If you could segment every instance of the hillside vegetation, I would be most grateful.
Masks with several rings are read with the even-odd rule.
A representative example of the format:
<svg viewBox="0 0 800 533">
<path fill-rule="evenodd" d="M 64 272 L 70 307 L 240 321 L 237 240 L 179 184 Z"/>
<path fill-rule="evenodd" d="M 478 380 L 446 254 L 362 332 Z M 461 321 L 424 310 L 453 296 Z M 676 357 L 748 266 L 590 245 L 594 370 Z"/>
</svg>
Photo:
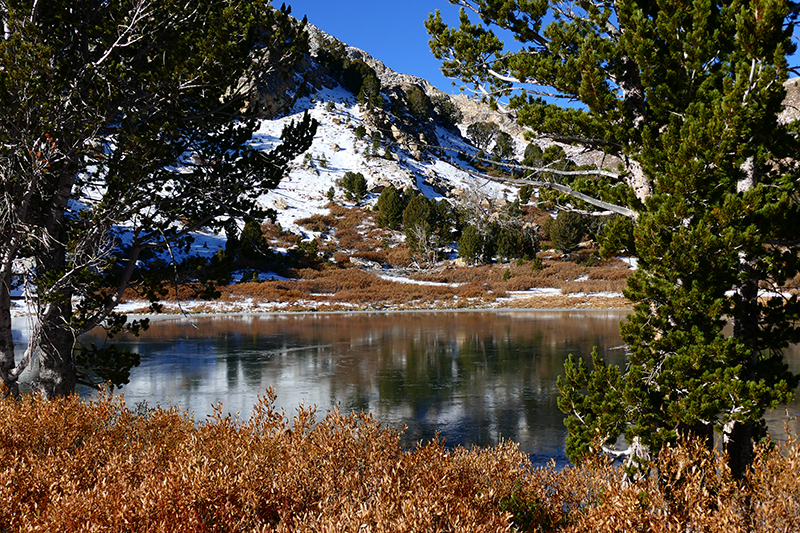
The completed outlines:
<svg viewBox="0 0 800 533">
<path fill-rule="evenodd" d="M 629 264 L 617 258 L 601 259 L 595 244 L 588 242 L 571 254 L 548 250 L 531 257 L 471 266 L 455 259 L 456 252 L 445 252 L 443 258 L 422 268 L 412 264 L 414 259 L 402 231 L 379 227 L 375 218 L 380 214 L 365 208 L 330 204 L 328 215 L 317 215 L 297 221 L 300 227 L 319 236 L 305 241 L 271 222 L 261 228 L 264 247 L 286 251 L 281 253 L 270 252 L 241 261 L 238 271 L 228 274 L 236 277 L 236 282 L 219 286 L 203 300 L 196 300 L 198 289 L 192 282 L 175 285 L 173 279 L 164 283 L 165 310 L 176 309 L 179 302 L 185 311 L 218 311 L 321 310 L 515 307 L 523 308 L 626 307 L 629 303 L 620 295 L 631 272 Z M 131 289 L 127 296 L 129 306 L 135 310 L 138 295 Z M 264 276 L 263 271 L 281 274 Z"/>
</svg>

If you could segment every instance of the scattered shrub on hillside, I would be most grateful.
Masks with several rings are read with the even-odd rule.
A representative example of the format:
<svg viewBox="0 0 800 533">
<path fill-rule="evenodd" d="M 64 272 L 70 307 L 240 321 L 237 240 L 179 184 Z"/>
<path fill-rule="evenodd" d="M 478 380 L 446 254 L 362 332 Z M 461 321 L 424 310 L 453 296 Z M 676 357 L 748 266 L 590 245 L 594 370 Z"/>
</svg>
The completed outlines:
<svg viewBox="0 0 800 533">
<path fill-rule="evenodd" d="M 514 157 L 515 153 L 515 141 L 508 133 L 500 131 L 495 138 L 495 145 L 493 149 L 493 154 L 502 159 L 509 159 Z"/>
<path fill-rule="evenodd" d="M 495 122 L 478 122 L 471 124 L 467 127 L 467 136 L 473 141 L 474 145 L 482 151 L 486 150 L 500 131 L 499 127 Z"/>
<path fill-rule="evenodd" d="M 408 202 L 404 194 L 392 185 L 388 185 L 382 192 L 377 202 L 378 215 L 377 220 L 378 226 L 394 229 L 399 228 L 403 218 L 403 214 Z"/>
<path fill-rule="evenodd" d="M 328 39 L 326 38 L 321 40 L 317 53 L 317 61 L 321 64 L 328 68 L 330 74 L 334 79 L 341 80 L 343 75 L 345 65 L 348 61 L 344 44 L 342 42 L 332 38 Z"/>
<path fill-rule="evenodd" d="M 366 134 L 366 129 L 364 125 L 360 124 L 355 128 L 354 132 L 357 138 L 359 139 L 363 138 Z"/>
<path fill-rule="evenodd" d="M 367 184 L 363 174 L 347 171 L 344 175 L 341 181 L 342 188 L 345 192 L 345 197 L 351 201 L 359 202 L 363 199 L 367 192 Z"/>
<path fill-rule="evenodd" d="M 346 62 L 343 71 L 343 83 L 346 88 L 356 95 L 363 94 L 362 90 L 369 79 L 373 78 L 377 80 L 377 76 L 374 70 L 367 63 L 360 59 Z M 369 87 L 366 91 L 372 91 L 373 87 Z M 368 92 L 365 96 L 371 96 Z M 378 82 L 378 90 L 380 85 Z"/>
<path fill-rule="evenodd" d="M 552 220 L 548 226 L 548 230 L 549 238 L 554 248 L 565 253 L 569 253 L 575 250 L 586 233 L 586 224 L 584 219 L 584 215 L 570 211 L 563 211 L 558 214 L 557 218 Z"/>
<path fill-rule="evenodd" d="M 420 87 L 412 86 L 406 91 L 406 96 L 408 103 L 409 111 L 412 116 L 418 120 L 424 121 L 432 117 L 433 107 L 430 99 Z"/>
<path fill-rule="evenodd" d="M 306 228 L 307 230 L 322 233 L 327 233 L 331 228 L 332 218 L 330 215 L 312 214 L 311 217 L 299 219 L 295 222 L 300 226 Z"/>
<path fill-rule="evenodd" d="M 535 189 L 532 185 L 523 185 L 519 190 L 518 196 L 520 204 L 527 204 L 530 200 L 530 199 L 533 194 Z"/>
<path fill-rule="evenodd" d="M 522 164 L 526 166 L 539 167 L 542 165 L 543 161 L 542 162 L 543 151 L 537 144 L 533 143 L 529 143 L 526 147 L 523 157 L 523 161 Z"/>
<path fill-rule="evenodd" d="M 443 94 L 432 96 L 431 101 L 434 108 L 434 114 L 436 122 L 446 129 L 453 130 L 457 130 L 457 126 L 463 121 L 463 114 L 460 110 L 447 95 Z"/>
<path fill-rule="evenodd" d="M 344 66 L 341 80 L 345 88 L 357 96 L 359 103 L 366 106 L 371 109 L 377 107 L 381 107 L 382 103 L 380 93 L 381 85 L 376 73 L 367 63 L 360 59 L 357 59 L 352 61 L 348 60 Z"/>
</svg>

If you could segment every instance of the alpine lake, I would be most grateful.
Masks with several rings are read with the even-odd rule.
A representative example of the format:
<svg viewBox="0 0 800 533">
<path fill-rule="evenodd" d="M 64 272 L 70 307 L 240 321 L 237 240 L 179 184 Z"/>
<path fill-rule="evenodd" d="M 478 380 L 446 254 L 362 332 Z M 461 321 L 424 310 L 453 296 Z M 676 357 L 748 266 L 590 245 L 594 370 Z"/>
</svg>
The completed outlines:
<svg viewBox="0 0 800 533">
<path fill-rule="evenodd" d="M 409 447 L 439 435 L 450 446 L 493 445 L 504 439 L 516 441 L 534 464 L 566 464 L 564 415 L 557 408 L 557 380 L 570 353 L 588 360 L 595 345 L 607 362 L 624 366 L 626 354 L 618 327 L 629 311 L 561 310 L 371 312 L 156 317 L 139 337 L 117 336 L 112 342 L 140 354 L 142 364 L 132 370 L 130 383 L 121 390 L 129 407 L 137 405 L 175 407 L 190 412 L 198 423 L 208 417 L 220 402 L 222 411 L 246 419 L 269 386 L 277 393 L 276 405 L 291 417 L 299 405 L 318 407 L 318 420 L 337 405 L 342 412 L 361 411 L 372 413 L 381 424 L 404 429 L 402 444 Z M 799 431 L 800 398 L 767 414 L 771 433 L 782 439 L 787 419 L 793 432 Z M 792 370 L 800 373 L 800 349 L 795 345 L 786 354 Z M 107 343 L 103 332 L 82 337 L 81 343 Z"/>
</svg>

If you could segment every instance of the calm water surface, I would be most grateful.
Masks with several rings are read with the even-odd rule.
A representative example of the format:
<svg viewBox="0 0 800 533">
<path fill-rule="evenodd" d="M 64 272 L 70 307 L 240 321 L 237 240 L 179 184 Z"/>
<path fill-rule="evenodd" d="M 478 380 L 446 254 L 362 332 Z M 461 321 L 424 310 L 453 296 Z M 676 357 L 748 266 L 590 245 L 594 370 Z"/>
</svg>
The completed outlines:
<svg viewBox="0 0 800 533">
<path fill-rule="evenodd" d="M 384 425 L 407 426 L 403 439 L 405 446 L 439 433 L 451 445 L 492 445 L 503 439 L 513 439 L 538 463 L 567 461 L 563 451 L 566 434 L 557 405 L 556 377 L 563 371 L 563 363 L 570 353 L 588 358 L 594 345 L 609 363 L 624 364 L 625 356 L 617 325 L 628 313 L 619 311 L 516 311 L 508 312 L 434 312 L 322 314 L 195 318 L 192 323 L 183 318 L 156 321 L 139 337 L 121 337 L 114 340 L 141 355 L 141 366 L 132 371 L 131 383 L 122 389 L 129 407 L 144 400 L 149 405 L 176 406 L 193 412 L 197 421 L 211 414 L 213 405 L 222 401 L 224 411 L 247 417 L 258 398 L 270 386 L 277 391 L 277 404 L 291 414 L 298 405 L 318 406 L 322 412 L 338 405 L 343 411 L 362 410 L 373 413 Z M 795 350 L 789 355 L 794 372 L 800 372 L 800 357 Z M 788 407 L 795 416 L 800 412 L 800 401 Z M 104 338 L 88 336 L 82 340 L 102 344 Z M 777 421 L 782 412 L 771 415 Z"/>
</svg>

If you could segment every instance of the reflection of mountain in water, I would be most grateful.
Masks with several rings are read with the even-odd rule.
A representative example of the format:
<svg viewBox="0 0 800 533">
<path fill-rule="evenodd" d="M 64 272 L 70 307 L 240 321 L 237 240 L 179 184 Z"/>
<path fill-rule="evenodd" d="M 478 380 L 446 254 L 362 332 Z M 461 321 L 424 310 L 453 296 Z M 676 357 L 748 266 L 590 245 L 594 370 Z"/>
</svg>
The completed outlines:
<svg viewBox="0 0 800 533">
<path fill-rule="evenodd" d="M 624 363 L 624 351 L 617 327 L 625 312 L 601 311 L 526 312 L 442 312 L 325 314 L 198 318 L 193 328 L 184 318 L 157 322 L 139 338 L 126 338 L 121 341 L 142 355 L 142 366 L 134 370 L 131 383 L 124 390 L 129 406 L 144 399 L 149 405 L 171 403 L 194 412 L 198 421 L 211 412 L 211 405 L 221 401 L 225 411 L 247 415 L 265 388 L 275 386 L 279 405 L 291 413 L 301 402 L 327 409 L 339 404 L 343 410 L 372 411 L 383 424 L 408 427 L 404 437 L 406 444 L 433 437 L 438 431 L 451 445 L 494 444 L 502 438 L 518 441 L 522 449 L 542 457 L 563 460 L 565 432 L 557 405 L 556 380 L 569 353 L 588 357 L 594 345 L 609 362 Z"/>
</svg>

